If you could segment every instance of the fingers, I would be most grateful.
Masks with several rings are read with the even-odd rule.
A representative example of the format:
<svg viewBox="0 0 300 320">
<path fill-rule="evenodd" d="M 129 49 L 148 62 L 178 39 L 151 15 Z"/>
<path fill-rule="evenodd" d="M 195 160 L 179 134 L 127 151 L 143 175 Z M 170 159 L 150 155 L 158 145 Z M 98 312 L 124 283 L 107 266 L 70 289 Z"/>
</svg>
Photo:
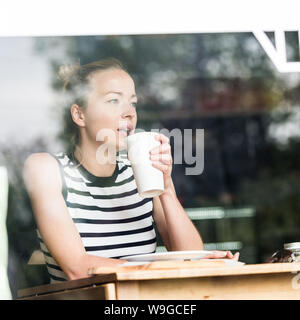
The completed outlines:
<svg viewBox="0 0 300 320">
<path fill-rule="evenodd" d="M 155 139 L 159 141 L 161 141 L 161 143 L 169 143 L 169 138 L 167 137 L 163 134 L 159 134 L 155 136 Z"/>
<path fill-rule="evenodd" d="M 239 260 L 239 257 L 240 253 L 238 252 L 234 254 L 233 259 L 237 261 Z"/>
<path fill-rule="evenodd" d="M 160 170 L 164 173 L 166 173 L 170 170 L 170 166 L 157 161 L 156 162 L 152 162 L 152 166 Z"/>
<path fill-rule="evenodd" d="M 169 143 L 167 142 L 166 142 L 154 148 L 150 151 L 150 154 L 154 154 L 163 153 L 169 153 L 171 151 L 171 147 Z"/>
<path fill-rule="evenodd" d="M 171 153 L 171 147 L 169 143 L 169 138 L 162 134 L 160 134 L 155 136 L 155 139 L 161 142 L 161 144 L 150 151 L 150 158 L 152 162 L 153 166 L 159 169 L 164 172 L 166 172 L 169 170 L 169 166 L 172 165 L 173 161 Z"/>
<path fill-rule="evenodd" d="M 227 258 L 232 259 L 233 257 L 233 253 L 232 255 L 231 251 L 227 251 L 226 254 L 227 252 Z"/>
<path fill-rule="evenodd" d="M 232 251 L 227 251 L 227 258 L 232 259 L 238 261 L 240 253 L 238 252 L 237 251 L 234 255 L 230 252 Z"/>
<path fill-rule="evenodd" d="M 214 259 L 218 259 L 225 258 L 227 254 L 227 252 L 226 251 L 222 251 L 214 250 L 211 255 L 205 257 L 205 258 Z"/>
<path fill-rule="evenodd" d="M 159 161 L 163 163 L 164 164 L 168 165 L 172 164 L 172 156 L 169 154 L 154 154 L 156 155 L 151 155 L 150 158 L 151 160 L 156 162 Z"/>
<path fill-rule="evenodd" d="M 213 253 L 205 258 L 214 259 L 223 259 L 221 258 L 232 259 L 238 261 L 239 257 L 239 252 L 238 252 L 233 255 L 231 252 L 232 251 L 220 251 L 216 250 L 211 252 Z"/>
<path fill-rule="evenodd" d="M 230 252 L 232 251 L 226 251 L 226 258 L 231 259 L 238 261 L 240 253 L 238 252 L 237 251 L 234 255 Z"/>
</svg>

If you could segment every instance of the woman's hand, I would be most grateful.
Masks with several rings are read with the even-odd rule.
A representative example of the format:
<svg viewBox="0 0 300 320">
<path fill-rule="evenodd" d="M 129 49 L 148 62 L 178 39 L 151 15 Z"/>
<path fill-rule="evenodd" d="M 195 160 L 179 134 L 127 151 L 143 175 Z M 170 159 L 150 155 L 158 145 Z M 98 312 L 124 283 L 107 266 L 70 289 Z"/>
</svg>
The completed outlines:
<svg viewBox="0 0 300 320">
<path fill-rule="evenodd" d="M 239 252 L 236 252 L 234 255 L 230 252 L 232 251 L 223 251 L 213 250 L 211 255 L 205 257 L 205 258 L 210 259 L 224 259 L 224 258 L 228 259 L 232 259 L 238 261 L 239 257 Z"/>
<path fill-rule="evenodd" d="M 165 191 L 171 190 L 172 188 L 172 182 L 171 178 L 172 166 L 173 161 L 171 153 L 171 147 L 169 143 L 169 138 L 162 134 L 155 135 L 155 139 L 161 143 L 160 145 L 154 148 L 150 151 L 150 158 L 152 161 L 152 165 L 163 172 L 164 179 L 164 183 Z"/>
</svg>

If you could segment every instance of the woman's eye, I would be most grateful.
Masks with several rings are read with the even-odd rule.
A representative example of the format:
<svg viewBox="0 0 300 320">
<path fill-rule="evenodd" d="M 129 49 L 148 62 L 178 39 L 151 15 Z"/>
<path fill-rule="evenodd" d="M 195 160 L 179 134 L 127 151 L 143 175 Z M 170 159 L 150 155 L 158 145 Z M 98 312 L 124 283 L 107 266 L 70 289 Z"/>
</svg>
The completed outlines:
<svg viewBox="0 0 300 320">
<path fill-rule="evenodd" d="M 112 99 L 107 102 L 114 104 L 118 103 L 118 99 Z"/>
<path fill-rule="evenodd" d="M 137 102 L 132 102 L 131 104 L 135 109 L 137 106 Z"/>
</svg>

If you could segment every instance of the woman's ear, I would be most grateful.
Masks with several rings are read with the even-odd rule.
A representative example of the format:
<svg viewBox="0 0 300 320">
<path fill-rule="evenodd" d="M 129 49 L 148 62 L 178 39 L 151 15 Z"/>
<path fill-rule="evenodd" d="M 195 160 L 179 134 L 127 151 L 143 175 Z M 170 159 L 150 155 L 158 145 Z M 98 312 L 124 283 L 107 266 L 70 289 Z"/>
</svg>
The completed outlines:
<svg viewBox="0 0 300 320">
<path fill-rule="evenodd" d="M 84 114 L 82 110 L 77 104 L 73 104 L 70 110 L 72 118 L 74 122 L 75 123 L 79 126 L 81 127 L 85 127 L 85 119 Z"/>
</svg>

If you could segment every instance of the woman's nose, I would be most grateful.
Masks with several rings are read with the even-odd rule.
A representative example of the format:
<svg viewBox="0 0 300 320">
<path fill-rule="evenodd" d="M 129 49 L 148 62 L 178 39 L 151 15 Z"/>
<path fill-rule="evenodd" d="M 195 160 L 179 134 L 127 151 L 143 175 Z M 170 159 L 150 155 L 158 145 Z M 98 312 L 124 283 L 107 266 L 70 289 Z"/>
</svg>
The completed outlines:
<svg viewBox="0 0 300 320">
<path fill-rule="evenodd" d="M 127 104 L 125 110 L 123 112 L 122 116 L 126 118 L 132 118 L 136 116 L 136 111 L 135 106 L 134 108 L 131 104 Z"/>
</svg>

